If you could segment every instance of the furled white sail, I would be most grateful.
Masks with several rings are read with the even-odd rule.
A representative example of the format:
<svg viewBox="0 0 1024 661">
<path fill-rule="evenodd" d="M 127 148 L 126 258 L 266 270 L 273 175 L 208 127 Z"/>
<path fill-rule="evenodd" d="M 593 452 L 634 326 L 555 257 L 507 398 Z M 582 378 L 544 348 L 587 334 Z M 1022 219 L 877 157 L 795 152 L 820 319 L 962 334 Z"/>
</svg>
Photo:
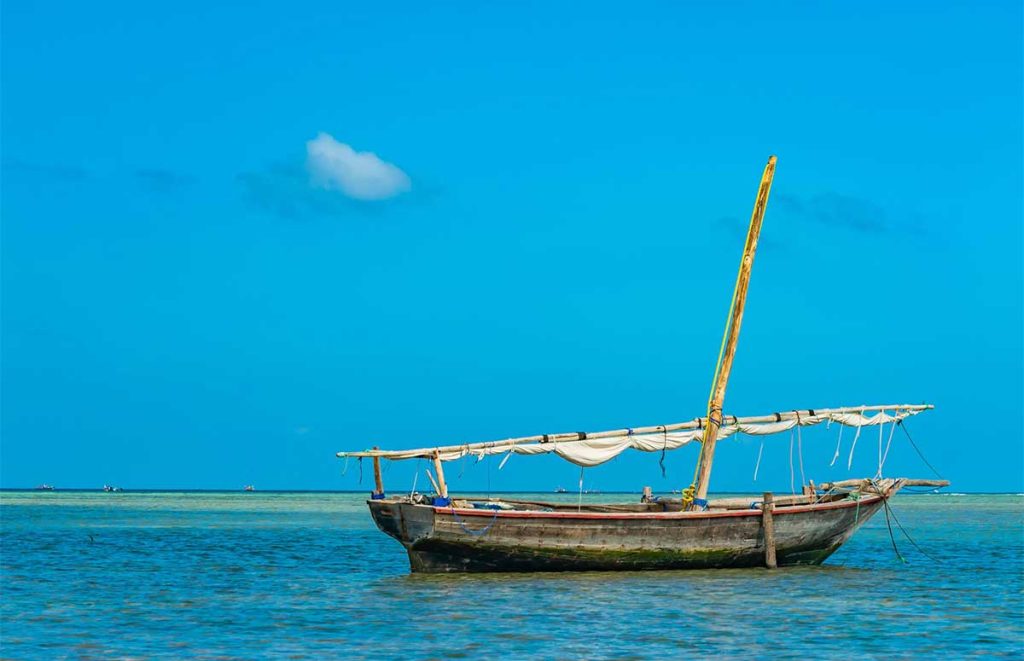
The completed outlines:
<svg viewBox="0 0 1024 661">
<path fill-rule="evenodd" d="M 703 437 L 706 418 L 669 425 L 588 433 L 576 433 L 526 437 L 496 441 L 393 451 L 377 450 L 338 453 L 338 457 L 377 457 L 395 460 L 438 457 L 442 461 L 449 461 L 472 455 L 478 457 L 508 453 L 526 455 L 554 453 L 577 465 L 589 467 L 607 462 L 628 449 L 650 452 L 674 450 Z M 781 433 L 799 426 L 804 427 L 830 422 L 852 427 L 867 427 L 894 423 L 933 407 L 929 405 L 899 405 L 792 411 L 748 418 L 725 417 L 717 435 L 720 440 L 738 433 L 760 436 Z"/>
</svg>

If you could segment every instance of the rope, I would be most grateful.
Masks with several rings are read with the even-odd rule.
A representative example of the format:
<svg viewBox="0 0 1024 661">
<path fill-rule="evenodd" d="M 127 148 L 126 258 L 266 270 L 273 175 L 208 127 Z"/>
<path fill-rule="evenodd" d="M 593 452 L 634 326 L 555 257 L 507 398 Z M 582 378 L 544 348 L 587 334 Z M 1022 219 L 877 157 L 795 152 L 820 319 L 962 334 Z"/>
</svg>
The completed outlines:
<svg viewBox="0 0 1024 661">
<path fill-rule="evenodd" d="M 848 462 L 848 470 L 850 470 L 852 466 L 852 462 L 855 448 L 861 432 L 861 426 L 858 424 L 854 439 L 851 447 Z"/>
<path fill-rule="evenodd" d="M 839 434 L 836 448 L 835 453 L 829 467 L 833 466 L 839 457 L 842 438 L 843 432 L 845 425 L 839 423 Z"/>
<path fill-rule="evenodd" d="M 795 496 L 794 468 L 793 459 L 794 437 L 793 431 L 791 429 L 791 435 L 789 447 L 789 463 L 790 473 L 791 493 Z"/>
<path fill-rule="evenodd" d="M 889 453 L 891 447 L 892 441 L 897 424 L 898 423 L 894 422 L 893 423 L 886 446 L 884 454 L 882 456 L 881 463 L 879 469 L 879 473 L 877 477 L 881 478 L 882 474 L 882 469 Z"/>
<path fill-rule="evenodd" d="M 901 555 L 897 547 L 892 530 L 889 514 L 888 498 L 883 495 L 883 504 L 886 517 L 887 526 L 892 546 L 897 557 L 901 562 L 906 563 L 906 559 Z"/>
<path fill-rule="evenodd" d="M 459 517 L 454 508 L 454 506 L 450 506 L 452 515 L 464 532 L 474 536 L 481 536 L 487 533 L 494 524 L 496 520 L 498 512 L 498 509 L 494 509 L 494 513 L 490 522 L 482 529 L 478 531 L 475 531 L 467 527 L 461 517 Z"/>
<path fill-rule="evenodd" d="M 880 424 L 879 427 L 878 452 L 878 469 L 876 477 L 881 478 L 883 460 L 882 449 L 883 438 L 884 432 L 884 424 Z"/>
<path fill-rule="evenodd" d="M 806 483 L 802 455 L 802 436 L 800 426 L 800 421 L 799 412 L 797 412 L 797 422 L 796 431 L 798 455 L 802 489 Z"/>
<path fill-rule="evenodd" d="M 578 512 L 581 511 L 584 477 L 584 467 L 581 466 L 580 469 L 579 485 L 578 502 Z"/>
<path fill-rule="evenodd" d="M 764 439 L 762 438 L 760 443 L 760 447 L 754 472 L 753 479 L 756 482 L 763 451 L 764 447 Z"/>
<path fill-rule="evenodd" d="M 359 457 L 358 459 L 359 473 L 359 478 L 358 483 L 361 487 L 362 484 L 363 474 L 363 468 L 362 463 L 363 457 Z"/>
<path fill-rule="evenodd" d="M 894 521 L 903 534 L 913 546 L 927 558 L 937 564 L 942 564 L 942 562 L 938 560 L 923 550 L 910 536 L 897 518 L 893 509 L 889 505 L 890 512 Z"/>
<path fill-rule="evenodd" d="M 902 428 L 912 446 L 924 463 L 941 479 L 945 479 L 928 461 L 918 447 L 911 437 L 907 428 L 902 419 L 897 424 Z"/>
</svg>

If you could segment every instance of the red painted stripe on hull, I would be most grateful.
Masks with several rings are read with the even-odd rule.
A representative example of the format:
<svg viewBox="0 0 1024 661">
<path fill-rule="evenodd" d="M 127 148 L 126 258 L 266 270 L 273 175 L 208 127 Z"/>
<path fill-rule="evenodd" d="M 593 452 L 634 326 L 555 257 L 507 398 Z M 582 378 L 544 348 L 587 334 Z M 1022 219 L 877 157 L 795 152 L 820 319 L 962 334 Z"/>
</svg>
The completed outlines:
<svg viewBox="0 0 1024 661">
<path fill-rule="evenodd" d="M 461 517 L 505 518 L 614 520 L 716 518 L 761 516 L 761 510 L 754 509 L 720 512 L 658 512 L 612 513 L 556 512 L 471 509 L 447 507 L 434 507 L 435 513 L 442 514 L 456 514 Z M 856 501 L 850 501 L 812 505 L 792 506 L 774 509 L 774 516 L 780 516 L 805 512 L 849 508 L 871 504 L 881 499 L 881 496 L 869 496 Z"/>
</svg>

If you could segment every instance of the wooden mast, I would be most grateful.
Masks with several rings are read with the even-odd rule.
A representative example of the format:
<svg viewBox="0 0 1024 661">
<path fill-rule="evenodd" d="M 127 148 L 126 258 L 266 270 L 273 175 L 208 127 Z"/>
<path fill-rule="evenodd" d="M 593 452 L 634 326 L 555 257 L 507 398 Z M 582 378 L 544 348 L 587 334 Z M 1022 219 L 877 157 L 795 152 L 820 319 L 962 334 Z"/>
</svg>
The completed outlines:
<svg viewBox="0 0 1024 661">
<path fill-rule="evenodd" d="M 718 431 L 722 423 L 722 410 L 727 384 L 736 350 L 755 253 L 775 169 L 776 157 L 771 155 L 764 170 L 752 215 L 735 287 L 733 298 L 709 400 L 707 421 L 695 478 L 693 496 L 695 500 L 706 500 Z"/>
</svg>

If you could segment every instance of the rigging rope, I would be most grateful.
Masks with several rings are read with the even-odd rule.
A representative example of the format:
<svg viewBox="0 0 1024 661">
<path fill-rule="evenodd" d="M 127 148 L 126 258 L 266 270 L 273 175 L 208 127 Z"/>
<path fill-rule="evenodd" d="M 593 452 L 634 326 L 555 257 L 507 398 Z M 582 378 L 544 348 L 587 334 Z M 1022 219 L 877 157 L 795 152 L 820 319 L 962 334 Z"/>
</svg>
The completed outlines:
<svg viewBox="0 0 1024 661">
<path fill-rule="evenodd" d="M 756 481 L 758 473 L 763 451 L 764 447 L 764 440 L 762 437 L 760 445 L 759 451 L 753 477 L 753 481 L 757 482 Z"/>
<path fill-rule="evenodd" d="M 794 443 L 793 431 L 791 429 L 791 435 L 789 447 L 789 461 L 790 475 L 791 493 L 795 496 L 795 491 L 793 455 Z"/>
<path fill-rule="evenodd" d="M 906 425 L 905 425 L 902 420 L 897 423 L 903 430 L 912 446 L 924 463 L 941 479 L 945 479 L 928 461 L 915 443 L 910 435 Z"/>
<path fill-rule="evenodd" d="M 896 422 L 894 422 L 890 431 L 889 437 L 886 446 L 885 451 L 882 456 L 878 475 L 879 479 L 882 475 L 882 469 L 889 453 L 891 447 L 892 441 L 896 427 Z M 884 426 L 880 425 L 880 429 Z"/>
<path fill-rule="evenodd" d="M 802 452 L 802 438 L 800 426 L 800 420 L 799 413 L 797 413 L 797 421 L 798 423 L 796 429 L 798 455 L 802 489 L 806 482 L 803 463 Z"/>
</svg>

